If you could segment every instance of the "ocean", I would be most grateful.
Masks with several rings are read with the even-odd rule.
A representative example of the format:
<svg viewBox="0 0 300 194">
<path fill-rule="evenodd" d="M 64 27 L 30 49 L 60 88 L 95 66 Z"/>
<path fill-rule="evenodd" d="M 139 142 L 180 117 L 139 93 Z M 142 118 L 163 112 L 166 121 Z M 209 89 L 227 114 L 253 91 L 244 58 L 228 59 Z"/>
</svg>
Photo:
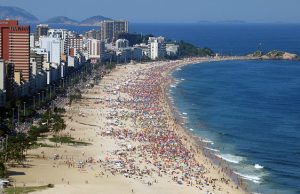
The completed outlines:
<svg viewBox="0 0 300 194">
<path fill-rule="evenodd" d="M 300 62 L 294 61 L 222 61 L 184 66 L 180 71 L 175 71 L 173 75 L 177 81 L 177 85 L 170 90 L 178 111 L 187 119 L 186 128 L 191 130 L 195 134 L 206 138 L 210 144 L 209 149 L 229 163 L 234 170 L 248 181 L 251 191 L 256 193 L 273 194 L 300 194 Z M 130 24 L 130 31 L 145 34 L 161 35 L 173 40 L 183 40 L 194 44 L 200 47 L 211 47 L 215 52 L 228 55 L 244 55 L 255 51 L 259 49 L 264 51 L 283 50 L 300 55 L 300 24 L 242 24 L 236 25 L 226 24 Z M 62 27 L 81 33 L 94 27 Z"/>
<path fill-rule="evenodd" d="M 148 34 L 152 34 L 156 36 L 164 36 L 170 40 L 183 40 L 201 47 L 208 47 L 212 49 L 217 53 L 225 55 L 243 55 L 251 53 L 259 49 L 266 52 L 273 50 L 282 50 L 294 53 L 300 55 L 300 24 L 148 24 L 130 23 L 129 30 L 131 33 Z M 53 28 L 63 28 L 80 33 L 93 29 L 99 30 L 101 27 L 93 26 L 80 26 L 82 27 L 63 25 L 49 25 Z M 33 24 L 31 28 L 33 32 L 35 27 Z"/>
<path fill-rule="evenodd" d="M 247 180 L 250 186 L 250 191 L 269 194 L 300 194 L 300 92 L 300 62 L 284 61 L 223 61 L 221 62 L 210 62 L 185 66 L 173 74 L 177 81 L 176 86 L 171 87 L 171 94 L 178 110 L 187 120 L 185 127 L 210 142 L 209 149 L 229 163 L 233 170 Z"/>
</svg>

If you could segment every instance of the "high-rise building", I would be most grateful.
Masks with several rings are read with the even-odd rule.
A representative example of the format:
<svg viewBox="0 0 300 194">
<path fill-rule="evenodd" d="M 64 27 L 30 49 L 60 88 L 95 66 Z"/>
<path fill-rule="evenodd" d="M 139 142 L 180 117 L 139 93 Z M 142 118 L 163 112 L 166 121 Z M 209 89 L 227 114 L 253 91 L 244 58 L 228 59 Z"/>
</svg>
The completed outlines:
<svg viewBox="0 0 300 194">
<path fill-rule="evenodd" d="M 36 43 L 35 39 L 35 35 L 34 34 L 30 34 L 30 49 L 31 49 L 36 47 L 35 41 Z"/>
<path fill-rule="evenodd" d="M 49 60 L 48 62 L 49 58 L 49 53 L 46 49 L 40 48 L 34 48 L 31 50 L 37 54 L 37 55 L 41 55 L 43 59 L 42 66 L 42 70 L 46 70 L 47 68 L 48 66 L 49 68 Z"/>
<path fill-rule="evenodd" d="M 105 42 L 104 41 L 100 41 L 100 45 L 99 49 L 100 55 L 100 62 L 103 62 L 105 60 L 106 56 L 106 51 Z"/>
<path fill-rule="evenodd" d="M 149 52 L 149 56 L 152 60 L 161 59 L 165 57 L 166 53 L 166 45 L 164 37 L 149 37 L 148 44 Z"/>
<path fill-rule="evenodd" d="M 47 36 L 48 34 L 48 32 L 49 28 L 47 24 L 40 24 L 36 26 L 35 35 L 34 34 L 35 39 L 33 40 L 38 41 L 40 40 L 38 39 L 42 36 Z"/>
<path fill-rule="evenodd" d="M 69 36 L 68 41 L 68 49 L 73 48 L 75 48 L 77 52 L 82 52 L 83 48 L 83 37 L 81 36 L 79 36 L 75 34 L 71 36 Z"/>
<path fill-rule="evenodd" d="M 32 75 L 36 75 L 41 72 L 43 71 L 44 55 L 42 54 L 38 54 L 36 51 L 32 50 L 31 50 L 30 54 L 30 58 L 31 66 Z M 32 68 L 34 66 L 32 66 L 33 62 L 35 64 L 34 67 L 36 68 Z"/>
<path fill-rule="evenodd" d="M 88 46 L 87 50 L 88 48 L 89 60 L 90 58 L 92 63 L 96 63 L 100 61 L 100 40 L 94 39 L 88 39 Z"/>
<path fill-rule="evenodd" d="M 63 54 L 67 55 L 68 51 L 68 39 L 69 35 L 67 30 L 65 29 L 49 29 L 48 31 L 48 35 L 49 37 L 58 38 L 61 40 L 61 54 Z"/>
<path fill-rule="evenodd" d="M 87 31 L 84 35 L 85 38 L 90 39 L 95 39 L 100 40 L 101 36 L 101 32 L 93 29 L 94 30 Z"/>
<path fill-rule="evenodd" d="M 14 20 L 0 20 L 0 58 L 15 64 L 14 65 L 15 71 L 20 73 L 22 81 L 29 81 L 30 75 L 30 26 L 19 26 L 18 21 Z"/>
<path fill-rule="evenodd" d="M 5 97 L 6 95 L 7 99 L 12 99 L 14 90 L 14 82 L 15 84 L 14 75 L 14 64 L 8 62 L 3 60 L 0 60 L 0 91 L 5 92 Z"/>
<path fill-rule="evenodd" d="M 61 52 L 60 54 L 61 48 L 61 40 L 60 38 L 46 37 L 41 37 L 40 40 L 40 48 L 45 49 L 48 53 L 48 57 L 47 62 L 52 63 L 58 64 L 59 65 L 61 61 Z"/>
<path fill-rule="evenodd" d="M 116 40 L 117 36 L 122 33 L 128 33 L 128 21 L 122 20 L 106 20 L 101 22 L 101 40 L 103 41 L 107 41 L 108 43 Z"/>
</svg>

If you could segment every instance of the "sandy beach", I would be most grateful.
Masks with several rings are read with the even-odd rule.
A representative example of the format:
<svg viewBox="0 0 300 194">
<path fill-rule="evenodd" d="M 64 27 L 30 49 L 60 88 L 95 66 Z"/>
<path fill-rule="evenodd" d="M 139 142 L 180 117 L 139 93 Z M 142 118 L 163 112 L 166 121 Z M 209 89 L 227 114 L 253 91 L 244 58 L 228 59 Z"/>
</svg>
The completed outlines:
<svg viewBox="0 0 300 194">
<path fill-rule="evenodd" d="M 9 168 L 17 186 L 36 186 L 50 184 L 54 184 L 54 188 L 36 192 L 45 194 L 56 193 L 72 194 L 91 193 L 115 194 L 116 193 L 129 194 L 133 193 L 144 194 L 152 193 L 173 194 L 201 193 L 206 194 L 237 194 L 248 193 L 240 187 L 246 187 L 242 180 L 233 178 L 226 164 L 203 148 L 205 144 L 181 127 L 182 121 L 176 116 L 168 94 L 168 89 L 174 81 L 170 75 L 171 72 L 187 64 L 213 60 L 196 58 L 194 59 L 167 62 L 155 62 L 143 64 L 132 64 L 118 67 L 104 77 L 98 85 L 83 91 L 83 99 L 79 102 L 65 107 L 66 111 L 64 118 L 67 125 L 66 130 L 60 135 L 68 135 L 77 140 L 90 143 L 84 146 L 60 145 L 56 147 L 42 147 L 28 151 L 27 162 L 29 168 Z M 239 58 L 213 59 L 216 60 L 227 60 Z M 52 144 L 44 138 L 43 143 Z"/>
</svg>

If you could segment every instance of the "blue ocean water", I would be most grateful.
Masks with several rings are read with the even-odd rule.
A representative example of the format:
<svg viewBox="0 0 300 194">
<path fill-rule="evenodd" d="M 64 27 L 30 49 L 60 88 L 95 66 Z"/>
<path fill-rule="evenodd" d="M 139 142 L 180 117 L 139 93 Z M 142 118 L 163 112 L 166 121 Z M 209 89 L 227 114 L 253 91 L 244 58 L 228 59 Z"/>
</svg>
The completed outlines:
<svg viewBox="0 0 300 194">
<path fill-rule="evenodd" d="M 208 47 L 219 53 L 226 55 L 243 55 L 252 53 L 258 49 L 266 52 L 273 50 L 282 50 L 294 53 L 300 55 L 300 24 L 146 24 L 130 23 L 129 31 L 144 34 L 152 34 L 157 36 L 161 35 L 166 37 L 167 39 L 176 40 L 183 40 L 201 47 Z M 94 29 L 99 30 L 100 26 L 86 26 L 58 25 L 50 25 L 51 28 L 63 28 L 80 33 L 83 33 L 89 30 Z M 33 32 L 35 27 L 33 24 L 31 28 Z"/>
<path fill-rule="evenodd" d="M 274 194 L 300 194 L 300 188 L 300 66 L 300 62 L 284 61 L 224 61 L 222 62 L 210 62 L 183 67 L 181 71 L 174 72 L 174 77 L 180 82 L 171 91 L 175 103 L 178 108 L 188 119 L 186 124 L 188 129 L 193 129 L 194 133 L 206 138 L 213 143 L 209 147 L 215 150 L 215 154 L 229 162 L 232 168 L 249 182 L 251 191 L 259 193 Z"/>
<path fill-rule="evenodd" d="M 273 50 L 282 50 L 294 53 L 300 55 L 300 24 L 130 24 L 130 31 L 140 33 L 147 34 L 151 33 L 157 36 L 161 35 L 173 40 L 183 40 L 201 47 L 208 47 L 219 53 L 226 55 L 243 55 L 251 53 L 259 49 L 266 52 Z"/>
</svg>

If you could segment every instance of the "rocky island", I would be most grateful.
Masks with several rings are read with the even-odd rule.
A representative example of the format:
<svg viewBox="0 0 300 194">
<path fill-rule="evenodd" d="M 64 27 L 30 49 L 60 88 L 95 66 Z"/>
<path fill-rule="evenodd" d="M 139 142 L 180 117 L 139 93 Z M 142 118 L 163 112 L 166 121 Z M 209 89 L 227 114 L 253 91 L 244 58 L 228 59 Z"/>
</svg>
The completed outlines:
<svg viewBox="0 0 300 194">
<path fill-rule="evenodd" d="M 253 57 L 265 60 L 300 60 L 300 58 L 297 54 L 289 53 L 284 51 L 280 51 L 274 50 L 275 51 L 271 51 L 265 54 L 261 51 L 257 51 L 251 54 L 250 54 L 246 56 Z"/>
</svg>

